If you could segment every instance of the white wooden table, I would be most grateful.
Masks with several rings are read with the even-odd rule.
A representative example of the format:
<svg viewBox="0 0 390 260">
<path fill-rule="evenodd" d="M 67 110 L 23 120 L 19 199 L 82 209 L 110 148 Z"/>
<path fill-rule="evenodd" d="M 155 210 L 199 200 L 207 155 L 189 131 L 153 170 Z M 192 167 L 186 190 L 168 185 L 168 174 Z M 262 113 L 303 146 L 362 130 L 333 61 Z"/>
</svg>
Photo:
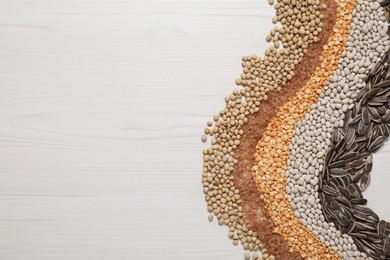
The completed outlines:
<svg viewBox="0 0 390 260">
<path fill-rule="evenodd" d="M 207 222 L 207 214 L 200 181 L 202 162 L 200 136 L 207 121 L 224 106 L 224 98 L 234 87 L 234 79 L 241 73 L 240 61 L 241 55 L 262 54 L 266 47 L 264 37 L 272 27 L 271 20 L 275 10 L 264 0 L 0 0 L 0 260 L 35 260 L 206 259 L 242 259 L 243 253 L 241 247 L 233 247 L 227 236 L 227 228 Z M 390 180 L 389 144 L 375 158 L 373 183 L 366 194 L 372 207 L 383 217 L 390 220 L 389 188 Z"/>
</svg>

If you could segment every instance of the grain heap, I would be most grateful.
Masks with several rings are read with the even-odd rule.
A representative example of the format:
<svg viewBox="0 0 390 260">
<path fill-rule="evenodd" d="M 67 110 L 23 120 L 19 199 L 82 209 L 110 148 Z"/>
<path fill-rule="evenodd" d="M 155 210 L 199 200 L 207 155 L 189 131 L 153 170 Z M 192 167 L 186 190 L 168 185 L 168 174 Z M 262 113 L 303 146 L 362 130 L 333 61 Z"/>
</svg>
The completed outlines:
<svg viewBox="0 0 390 260">
<path fill-rule="evenodd" d="M 387 35 L 387 28 L 383 11 L 376 2 L 363 2 L 365 7 L 355 11 L 354 17 L 359 17 L 358 21 L 354 23 L 349 42 L 366 42 L 366 44 L 352 44 L 347 47 L 344 57 L 340 61 L 341 66 L 331 78 L 329 83 L 324 89 L 324 93 L 320 95 L 319 101 L 311 107 L 311 112 L 307 113 L 302 121 L 298 122 L 298 126 L 295 130 L 295 135 L 292 139 L 290 146 L 291 154 L 288 161 L 288 171 L 286 172 L 288 185 L 286 189 L 289 194 L 289 200 L 296 215 L 314 234 L 319 235 L 322 242 L 343 254 L 344 259 L 350 259 L 360 254 L 350 237 L 345 235 L 341 236 L 332 223 L 325 222 L 319 202 L 318 191 L 319 174 L 323 166 L 323 156 L 331 144 L 330 137 L 334 129 L 343 125 L 344 113 L 352 106 L 358 90 L 364 86 L 364 80 L 367 76 L 368 69 L 389 46 L 389 39 Z M 370 13 L 366 10 L 373 10 L 378 15 L 370 19 Z M 358 22 L 366 24 L 371 30 L 366 30 L 365 26 L 361 27 Z"/>
<path fill-rule="evenodd" d="M 366 189 L 370 181 L 370 172 L 372 168 L 372 153 L 377 151 L 383 145 L 385 138 L 389 137 L 390 109 L 389 103 L 390 89 L 390 52 L 371 71 L 367 80 L 367 86 L 359 93 L 353 106 L 347 113 L 344 126 L 334 131 L 331 139 L 332 145 L 325 156 L 325 160 L 319 183 L 319 194 L 325 218 L 335 224 L 337 229 L 342 233 L 350 235 L 359 249 L 376 259 L 386 259 L 390 254 L 390 223 L 379 219 L 378 215 L 366 206 L 367 200 L 363 198 L 362 192 Z"/>
<path fill-rule="evenodd" d="M 338 222 L 330 223 L 336 219 L 323 214 L 320 202 L 326 203 L 326 193 L 318 192 L 318 184 L 322 183 L 320 173 L 324 174 L 324 157 L 331 144 L 330 137 L 335 128 L 344 126 L 343 119 L 345 112 L 352 107 L 358 90 L 365 86 L 363 80 L 367 75 L 369 66 L 386 52 L 390 42 L 387 35 L 387 25 L 384 18 L 388 13 L 388 5 L 383 10 L 376 1 L 337 0 L 337 10 L 327 13 L 338 21 L 333 24 L 332 33 L 323 33 L 323 21 L 326 16 L 325 6 L 333 4 L 328 0 L 325 5 L 315 1 L 284 0 L 275 4 L 276 16 L 273 21 L 282 23 L 282 28 L 274 28 L 265 40 L 272 41 L 274 45 L 267 49 L 263 59 L 254 55 L 242 58 L 243 73 L 235 83 L 243 87 L 227 97 L 225 109 L 213 117 L 215 124 L 208 122 L 202 141 L 207 141 L 207 135 L 214 136 L 211 140 L 212 147 L 204 150 L 203 182 L 208 210 L 216 216 L 219 223 L 229 226 L 229 236 L 236 246 L 240 241 L 245 250 L 256 251 L 261 248 L 261 254 L 254 253 L 251 259 L 316 259 L 320 258 L 335 259 L 369 259 L 366 253 L 376 258 L 379 253 L 362 247 L 356 239 L 344 234 L 346 228 Z M 248 141 L 247 136 L 258 136 L 254 143 L 260 139 L 256 152 L 256 162 L 251 180 L 247 164 L 252 161 L 244 158 L 241 141 L 242 135 L 245 146 Z M 309 61 L 319 66 L 312 69 L 310 79 L 298 81 L 297 76 L 305 73 L 297 69 Z M 248 117 L 263 122 L 261 133 L 254 135 L 248 127 Z M 388 223 L 374 219 L 383 232 L 382 248 L 386 255 Z M 292 96 L 291 100 L 284 99 L 273 106 L 268 99 L 274 100 L 276 91 L 285 92 Z M 243 201 L 240 193 L 249 194 L 242 182 L 247 180 L 253 196 L 245 195 Z M 320 42 L 323 50 L 315 54 L 310 48 Z M 261 114 L 260 108 L 271 108 L 274 112 Z M 302 86 L 287 90 L 283 86 L 296 85 L 300 81 Z M 258 205 L 258 211 L 248 209 L 248 205 Z M 249 259 L 251 254 L 245 253 L 244 258 Z M 271 251 L 269 255 L 263 241 Z M 284 49 L 278 50 L 280 42 Z M 258 184 L 258 192 L 255 187 L 255 180 Z M 333 20 L 327 16 L 328 24 Z M 211 213 L 208 220 L 213 221 Z"/>
<path fill-rule="evenodd" d="M 320 5 L 318 0 L 304 2 L 286 1 L 275 4 L 277 16 L 276 20 L 282 24 L 282 28 L 275 27 L 270 33 L 275 44 L 266 50 L 264 60 L 254 55 L 242 58 L 243 73 L 235 83 L 243 87 L 240 91 L 234 90 L 232 94 L 225 98 L 226 104 L 225 109 L 213 117 L 215 124 L 213 128 L 210 121 L 204 133 L 213 137 L 211 141 L 212 147 L 203 151 L 204 159 L 202 179 L 209 211 L 217 217 L 219 224 L 225 224 L 229 226 L 229 237 L 233 239 L 233 244 L 237 245 L 240 241 L 245 249 L 258 250 L 262 245 L 255 232 L 248 230 L 242 218 L 242 211 L 239 190 L 235 188 L 230 173 L 236 162 L 233 151 L 240 143 L 240 137 L 243 133 L 240 127 L 247 122 L 246 116 L 259 110 L 260 102 L 267 99 L 267 92 L 275 89 L 279 90 L 282 85 L 294 75 L 293 68 L 301 61 L 310 43 L 317 42 L 319 33 L 323 30 L 321 21 L 323 17 L 320 10 L 327 5 Z M 277 50 L 278 42 L 282 42 L 283 50 Z M 204 135 L 200 138 L 204 143 L 208 138 Z M 267 259 L 266 250 L 262 251 Z"/>
<path fill-rule="evenodd" d="M 287 195 L 285 191 L 285 186 L 286 178 L 284 174 L 286 169 L 286 165 L 289 149 L 289 143 L 294 132 L 295 124 L 309 109 L 311 104 L 317 100 L 319 93 L 326 84 L 329 76 L 337 68 L 339 59 L 348 39 L 350 25 L 352 18 L 352 12 L 354 8 L 353 2 L 343 1 L 339 5 L 345 8 L 341 11 L 343 15 L 338 17 L 338 22 L 335 29 L 338 33 L 329 39 L 321 60 L 321 65 L 317 67 L 316 71 L 312 77 L 303 88 L 299 90 L 293 99 L 280 108 L 276 117 L 267 128 L 262 138 L 258 143 L 256 161 L 254 168 L 254 177 L 259 186 L 260 193 L 263 197 L 269 211 L 274 222 L 277 226 L 276 232 L 281 233 L 288 241 L 293 250 L 300 252 L 303 257 L 314 257 L 320 255 L 324 255 L 330 258 L 339 258 L 331 251 L 314 235 L 307 230 L 295 216 L 287 199 Z"/>
</svg>

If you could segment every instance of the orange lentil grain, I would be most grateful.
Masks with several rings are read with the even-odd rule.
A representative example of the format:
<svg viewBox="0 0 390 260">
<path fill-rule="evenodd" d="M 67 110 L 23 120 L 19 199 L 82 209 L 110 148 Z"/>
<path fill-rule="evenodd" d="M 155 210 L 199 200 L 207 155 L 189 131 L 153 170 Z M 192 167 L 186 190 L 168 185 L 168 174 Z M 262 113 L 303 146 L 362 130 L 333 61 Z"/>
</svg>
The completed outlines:
<svg viewBox="0 0 390 260">
<path fill-rule="evenodd" d="M 290 154 L 288 147 L 293 136 L 298 121 L 302 120 L 305 113 L 310 110 L 310 105 L 317 102 L 319 95 L 338 66 L 338 62 L 346 45 L 350 30 L 350 25 L 352 21 L 352 12 L 356 6 L 356 2 L 352 0 L 339 0 L 337 11 L 337 22 L 334 30 L 335 34 L 331 36 L 321 55 L 321 65 L 317 66 L 315 73 L 305 85 L 296 94 L 292 99 L 280 108 L 275 118 L 271 121 L 258 144 L 256 150 L 255 156 L 256 158 L 252 173 L 255 181 L 268 210 L 270 211 L 271 217 L 276 226 L 275 231 L 283 236 L 291 247 L 291 251 L 299 252 L 302 257 L 310 259 L 342 259 L 335 251 L 321 243 L 318 237 L 311 233 L 300 221 L 294 214 L 287 197 L 288 197 L 285 188 L 287 181 L 285 174 L 287 167 L 287 160 Z M 279 144 L 287 148 L 282 150 Z"/>
</svg>

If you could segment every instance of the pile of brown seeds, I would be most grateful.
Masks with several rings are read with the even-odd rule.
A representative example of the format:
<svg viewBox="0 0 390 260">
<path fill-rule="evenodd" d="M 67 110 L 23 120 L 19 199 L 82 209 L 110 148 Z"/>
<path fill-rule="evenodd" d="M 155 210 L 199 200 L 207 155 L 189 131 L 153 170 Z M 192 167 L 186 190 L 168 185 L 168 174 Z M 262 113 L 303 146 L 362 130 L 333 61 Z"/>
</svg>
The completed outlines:
<svg viewBox="0 0 390 260">
<path fill-rule="evenodd" d="M 280 22 L 282 28 L 276 27 L 271 30 L 270 34 L 266 36 L 266 41 L 273 41 L 273 46 L 270 46 L 265 52 L 264 58 L 262 59 L 256 55 L 248 56 L 242 58 L 243 73 L 236 80 L 236 84 L 244 87 L 242 93 L 249 101 L 253 103 L 250 108 L 254 113 L 260 101 L 267 99 L 267 91 L 280 90 L 282 85 L 293 77 L 295 66 L 302 61 L 304 55 L 307 51 L 308 45 L 319 41 L 318 37 L 322 30 L 323 26 L 322 21 L 324 17 L 320 10 L 327 8 L 326 4 L 321 4 L 319 0 L 302 1 L 290 0 L 283 1 L 279 1 L 273 6 L 276 10 L 276 15 L 273 19 L 273 23 Z M 281 45 L 284 49 L 278 50 Z"/>
<path fill-rule="evenodd" d="M 279 1 L 274 5 L 277 16 L 273 20 L 281 23 L 281 28 L 276 27 L 272 30 L 266 40 L 273 41 L 274 45 L 268 48 L 263 59 L 255 55 L 242 57 L 242 63 L 243 71 L 236 83 L 244 88 L 238 90 L 234 90 L 232 94 L 225 98 L 226 104 L 225 109 L 213 117 L 214 123 L 210 121 L 204 131 L 205 135 L 201 137 L 202 142 L 207 142 L 207 135 L 211 136 L 211 147 L 203 151 L 203 171 L 202 175 L 203 189 L 209 212 L 216 216 L 218 223 L 227 225 L 229 229 L 229 236 L 233 241 L 234 246 L 241 243 L 246 250 L 256 251 L 263 246 L 256 233 L 248 229 L 244 222 L 239 191 L 234 186 L 231 172 L 237 162 L 233 150 L 237 148 L 240 143 L 240 138 L 243 133 L 241 127 L 248 121 L 247 116 L 258 111 L 260 103 L 268 98 L 267 93 L 273 90 L 280 90 L 283 85 L 294 76 L 294 67 L 301 62 L 310 44 L 318 41 L 318 36 L 321 32 L 323 27 L 321 10 L 326 8 L 326 4 L 320 4 L 319 0 L 302 1 L 290 0 Z M 262 249 L 262 258 L 274 259 L 272 255 L 268 257 L 267 250 Z M 209 220 L 213 221 L 213 216 L 209 215 Z M 277 50 L 282 45 L 283 49 Z"/>
<path fill-rule="evenodd" d="M 332 139 L 332 146 L 325 157 L 325 166 L 319 182 L 319 194 L 325 218 L 329 222 L 333 222 L 338 230 L 344 234 L 349 234 L 361 252 L 365 252 L 370 256 L 376 259 L 385 259 L 390 256 L 390 223 L 380 219 L 377 214 L 366 206 L 367 200 L 363 198 L 362 192 L 366 189 L 370 181 L 370 173 L 373 161 L 372 153 L 376 152 L 383 144 L 390 133 L 390 51 L 371 71 L 366 81 L 367 86 L 358 94 L 355 105 L 346 115 L 344 127 L 333 132 Z"/>
</svg>

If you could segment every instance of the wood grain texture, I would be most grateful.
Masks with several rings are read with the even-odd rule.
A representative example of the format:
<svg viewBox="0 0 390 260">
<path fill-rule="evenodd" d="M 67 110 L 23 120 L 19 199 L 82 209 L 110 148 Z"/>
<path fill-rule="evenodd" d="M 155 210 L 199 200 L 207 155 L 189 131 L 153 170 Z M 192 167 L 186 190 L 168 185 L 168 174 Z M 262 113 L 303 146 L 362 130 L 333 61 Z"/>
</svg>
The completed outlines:
<svg viewBox="0 0 390 260">
<path fill-rule="evenodd" d="M 233 83 L 241 71 L 240 56 L 254 53 L 262 54 L 266 47 L 264 37 L 272 27 L 271 20 L 274 12 L 265 0 L 122 0 L 118 1 L 98 0 L 1 0 L 0 6 L 0 260 L 57 260 L 186 259 L 242 259 L 242 248 L 231 246 L 226 228 L 207 221 L 207 214 L 200 181 L 202 159 L 200 137 L 206 121 L 223 107 L 223 98 L 235 87 Z M 366 193 L 374 209 L 390 221 L 389 192 L 389 144 L 374 158 L 373 184 Z"/>
</svg>

